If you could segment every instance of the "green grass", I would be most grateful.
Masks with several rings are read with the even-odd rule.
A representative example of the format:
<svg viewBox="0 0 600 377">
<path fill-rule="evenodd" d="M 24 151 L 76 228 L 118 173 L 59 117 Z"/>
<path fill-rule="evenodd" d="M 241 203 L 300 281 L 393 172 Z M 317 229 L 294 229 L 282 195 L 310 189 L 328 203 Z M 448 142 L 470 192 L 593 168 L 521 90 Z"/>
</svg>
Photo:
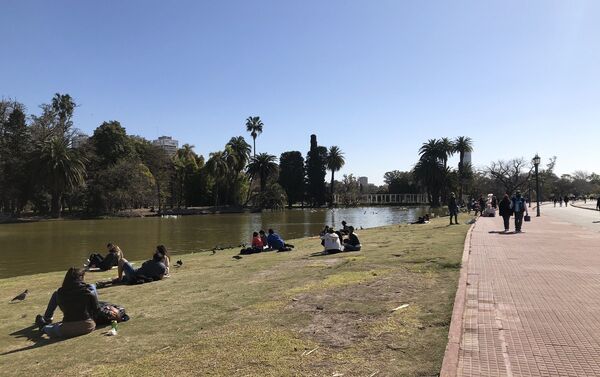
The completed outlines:
<svg viewBox="0 0 600 377">
<path fill-rule="evenodd" d="M 363 252 L 310 257 L 310 253 L 322 250 L 317 238 L 293 240 L 297 250 L 290 253 L 267 253 L 245 256 L 239 261 L 231 258 L 239 250 L 223 250 L 214 255 L 200 253 L 181 256 L 184 266 L 173 270 L 171 278 L 151 284 L 112 287 L 100 290 L 100 299 L 126 306 L 131 318 L 130 322 L 120 324 L 118 337 L 107 337 L 103 328 L 85 336 L 52 343 L 38 336 L 37 330 L 29 329 L 37 313 L 42 313 L 51 294 L 61 283 L 64 273 L 50 273 L 0 280 L 0 352 L 4 375 L 191 376 L 330 376 L 339 372 L 346 376 L 368 376 L 377 372 L 376 376 L 434 376 L 439 372 L 445 347 L 465 235 L 468 227 L 464 225 L 448 227 L 444 218 L 425 225 L 398 225 L 360 231 Z M 30 296 L 23 303 L 9 304 L 9 299 L 26 288 L 30 290 Z M 115 273 L 87 273 L 86 279 L 91 282 L 104 279 Z M 396 311 L 391 310 L 406 303 L 410 306 Z"/>
</svg>

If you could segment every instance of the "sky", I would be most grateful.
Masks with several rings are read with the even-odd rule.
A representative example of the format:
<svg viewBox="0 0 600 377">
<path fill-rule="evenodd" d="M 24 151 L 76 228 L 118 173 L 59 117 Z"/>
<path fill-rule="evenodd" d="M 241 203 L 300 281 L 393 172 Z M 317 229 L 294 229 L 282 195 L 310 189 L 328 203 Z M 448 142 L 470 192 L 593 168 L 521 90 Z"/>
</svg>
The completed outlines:
<svg viewBox="0 0 600 377">
<path fill-rule="evenodd" d="M 560 174 L 580 170 L 599 172 L 600 93 L 600 1 L 560 1 L 402 1 L 398 0 L 208 1 L 58 1 L 0 0 L 0 34 L 3 38 L 0 59 L 0 98 L 17 100 L 25 104 L 30 113 L 39 113 L 39 105 L 50 101 L 54 93 L 68 93 L 76 100 L 75 126 L 90 135 L 103 121 L 118 120 L 129 132 L 152 140 L 164 134 L 195 146 L 195 151 L 204 156 L 222 149 L 231 137 L 242 135 L 252 142 L 244 127 L 247 116 L 261 116 L 265 131 L 256 140 L 257 151 L 277 155 L 290 150 L 308 151 L 311 133 L 317 135 L 320 146 L 338 145 L 346 155 L 346 166 L 338 173 L 369 177 L 371 183 L 382 184 L 385 171 L 411 169 L 418 157 L 418 148 L 430 138 L 469 136 L 474 141 L 473 165 L 481 168 L 495 160 L 540 155 L 545 163 L 550 156 L 557 156 L 556 172 Z"/>
</svg>

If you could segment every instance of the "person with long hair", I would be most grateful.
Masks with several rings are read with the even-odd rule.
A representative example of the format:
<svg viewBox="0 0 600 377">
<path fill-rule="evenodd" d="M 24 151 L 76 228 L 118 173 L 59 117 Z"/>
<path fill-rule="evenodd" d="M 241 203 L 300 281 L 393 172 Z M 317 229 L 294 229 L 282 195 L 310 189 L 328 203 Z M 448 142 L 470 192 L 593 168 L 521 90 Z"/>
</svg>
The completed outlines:
<svg viewBox="0 0 600 377">
<path fill-rule="evenodd" d="M 84 281 L 85 270 L 80 268 L 70 267 L 65 276 L 61 287 L 53 293 L 44 316 L 36 315 L 36 325 L 51 338 L 68 338 L 87 334 L 93 331 L 96 326 L 94 319 L 99 309 L 98 297 L 95 286 L 86 284 Z M 56 307 L 59 307 L 63 313 L 63 321 L 52 325 L 52 317 Z"/>
<path fill-rule="evenodd" d="M 502 218 L 503 218 L 504 226 L 504 231 L 507 232 L 509 231 L 510 219 L 511 215 L 512 217 L 513 212 L 511 208 L 511 201 L 509 198 L 508 194 L 505 194 L 503 198 L 499 203 L 499 213 Z"/>
<path fill-rule="evenodd" d="M 89 262 L 87 266 L 88 269 L 93 268 L 97 268 L 102 271 L 106 271 L 111 269 L 113 267 L 119 265 L 119 261 L 123 258 L 123 253 L 117 244 L 115 245 L 111 243 L 107 243 L 108 254 L 104 257 L 99 254 L 91 254 L 89 258 Z"/>
</svg>

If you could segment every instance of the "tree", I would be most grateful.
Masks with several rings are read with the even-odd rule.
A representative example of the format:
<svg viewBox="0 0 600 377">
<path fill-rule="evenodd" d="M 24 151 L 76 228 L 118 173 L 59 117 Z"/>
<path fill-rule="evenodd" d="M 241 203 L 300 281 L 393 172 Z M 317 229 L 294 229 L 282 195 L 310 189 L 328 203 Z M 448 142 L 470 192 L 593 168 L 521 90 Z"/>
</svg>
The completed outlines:
<svg viewBox="0 0 600 377">
<path fill-rule="evenodd" d="M 443 185 L 445 181 L 445 170 L 440 160 L 432 157 L 424 156 L 421 157 L 413 169 L 414 175 L 418 182 L 426 188 L 431 206 L 435 207 L 440 206 L 440 196 Z"/>
<path fill-rule="evenodd" d="M 491 178 L 495 180 L 503 186 L 506 193 L 511 194 L 518 190 L 522 189 L 526 185 L 530 178 L 531 174 L 531 167 L 529 162 L 522 158 L 515 158 L 507 161 L 499 160 L 491 163 L 487 169 L 487 172 Z"/>
<path fill-rule="evenodd" d="M 306 166 L 307 182 L 306 186 L 307 192 L 307 199 L 310 201 L 312 206 L 320 206 L 324 204 L 326 195 L 325 178 L 327 167 L 327 148 L 318 145 L 316 135 L 311 135 L 311 146 L 306 158 Z"/>
<path fill-rule="evenodd" d="M 38 147 L 36 159 L 37 167 L 37 176 L 42 178 L 42 182 L 47 186 L 51 196 L 51 215 L 56 218 L 60 217 L 62 210 L 62 200 L 64 192 L 84 183 L 86 174 L 85 159 L 81 157 L 78 151 L 70 148 L 66 139 L 59 137 L 55 137 L 45 141 Z"/>
<path fill-rule="evenodd" d="M 258 135 L 262 134 L 264 124 L 261 121 L 259 116 L 251 116 L 246 119 L 246 128 L 248 132 L 250 132 L 251 135 L 253 139 L 253 155 L 256 156 L 256 150 L 255 141 Z"/>
<path fill-rule="evenodd" d="M 305 174 L 304 159 L 299 151 L 289 151 L 281 154 L 280 159 L 280 166 L 279 183 L 286 193 L 289 207 L 291 208 L 294 203 L 303 200 L 304 190 L 304 178 Z"/>
<path fill-rule="evenodd" d="M 453 142 L 448 138 L 447 137 L 443 137 L 443 138 L 439 140 L 439 147 L 441 148 L 442 152 L 442 160 L 445 170 L 447 167 L 447 162 L 450 156 L 451 157 L 455 152 L 455 146 Z"/>
<path fill-rule="evenodd" d="M 206 168 L 209 173 L 213 178 L 215 182 L 215 186 L 213 190 L 214 201 L 215 207 L 219 202 L 218 197 L 219 189 L 222 183 L 229 172 L 229 167 L 226 154 L 222 151 L 210 153 L 209 158 L 206 164 Z"/>
<path fill-rule="evenodd" d="M 259 177 L 261 189 L 261 193 L 264 192 L 267 184 L 267 180 L 277 172 L 278 168 L 276 161 L 276 157 L 272 155 L 265 153 L 260 153 L 259 155 L 252 157 L 252 158 L 248 166 L 248 174 L 253 177 Z"/>
<path fill-rule="evenodd" d="M 232 137 L 226 145 L 230 147 L 229 154 L 235 158 L 235 161 L 231 160 L 232 163 L 231 168 L 238 172 L 240 172 L 244 170 L 250 159 L 250 153 L 252 150 L 251 146 L 250 146 L 241 135 L 237 137 Z"/>
<path fill-rule="evenodd" d="M 99 127 L 95 129 L 94 133 L 90 140 L 91 144 L 95 151 L 95 155 L 98 159 L 98 165 L 104 168 L 115 164 L 121 159 L 128 157 L 132 152 L 132 147 L 130 138 L 127 136 L 125 128 L 121 126 L 120 122 L 112 120 L 114 121 L 103 122 Z"/>
<path fill-rule="evenodd" d="M 359 204 L 360 190 L 360 185 L 356 177 L 354 177 L 352 173 L 348 175 L 343 175 L 342 181 L 336 190 L 336 193 L 339 195 L 340 201 L 344 206 L 354 206 Z"/>
<path fill-rule="evenodd" d="M 473 151 L 473 146 L 471 138 L 463 136 L 455 138 L 453 145 L 455 152 L 459 154 L 458 172 L 459 186 L 459 200 L 462 200 L 464 187 L 465 184 L 469 175 L 470 165 L 469 167 L 465 166 L 464 158 L 466 153 L 469 153 Z M 472 170 L 470 173 L 472 174 Z"/>
<path fill-rule="evenodd" d="M 399 194 L 416 193 L 418 189 L 414 181 L 413 172 L 404 172 L 395 170 L 390 172 L 386 172 L 384 175 L 384 181 L 388 188 L 388 194 Z"/>
<path fill-rule="evenodd" d="M 31 147 L 31 141 L 23 106 L 17 102 L 10 103 L 3 101 L 0 104 L 0 212 L 4 210 L 14 215 L 18 215 L 24 207 L 27 201 L 30 190 L 30 186 L 28 170 L 28 161 L 30 157 Z"/>
<path fill-rule="evenodd" d="M 331 181 L 330 200 L 330 204 L 334 203 L 333 202 L 334 188 L 334 173 L 339 170 L 344 166 L 345 162 L 344 154 L 338 146 L 330 146 L 326 159 L 327 169 L 331 171 Z"/>
</svg>

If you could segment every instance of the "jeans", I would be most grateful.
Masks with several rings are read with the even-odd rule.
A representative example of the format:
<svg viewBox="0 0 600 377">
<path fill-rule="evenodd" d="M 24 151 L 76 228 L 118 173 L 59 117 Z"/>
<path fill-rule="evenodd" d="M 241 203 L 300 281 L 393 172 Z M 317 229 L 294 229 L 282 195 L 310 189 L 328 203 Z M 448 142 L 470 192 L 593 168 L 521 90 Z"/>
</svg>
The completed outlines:
<svg viewBox="0 0 600 377">
<path fill-rule="evenodd" d="M 57 302 L 57 291 L 55 291 L 51 296 L 45 312 L 44 314 L 44 318 L 48 320 L 53 318 L 54 313 L 58 305 Z M 88 284 L 87 286 L 91 293 L 93 293 L 97 298 L 98 296 L 97 290 L 95 284 Z"/>
<path fill-rule="evenodd" d="M 503 215 L 504 229 L 507 230 L 509 229 L 510 217 L 510 215 Z"/>
<path fill-rule="evenodd" d="M 523 221 L 524 212 L 516 212 L 514 213 L 515 219 L 514 218 L 515 224 L 515 230 L 517 231 L 521 231 L 521 229 Z"/>
<path fill-rule="evenodd" d="M 136 279 L 136 269 L 134 269 L 130 262 L 124 262 L 122 267 L 124 276 L 123 275 L 123 280 L 127 282 L 134 282 Z"/>
</svg>

